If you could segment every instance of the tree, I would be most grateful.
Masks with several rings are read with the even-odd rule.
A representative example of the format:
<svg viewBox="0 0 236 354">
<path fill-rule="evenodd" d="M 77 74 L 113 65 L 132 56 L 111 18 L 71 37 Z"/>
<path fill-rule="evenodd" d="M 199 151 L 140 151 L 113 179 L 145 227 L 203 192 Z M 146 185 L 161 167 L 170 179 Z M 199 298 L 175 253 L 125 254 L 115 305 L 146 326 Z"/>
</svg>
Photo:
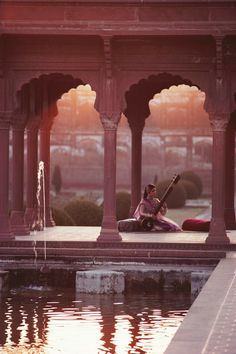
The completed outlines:
<svg viewBox="0 0 236 354">
<path fill-rule="evenodd" d="M 55 189 L 56 194 L 58 194 L 60 192 L 62 185 L 62 183 L 61 170 L 59 165 L 55 165 L 52 178 L 52 183 Z"/>
</svg>

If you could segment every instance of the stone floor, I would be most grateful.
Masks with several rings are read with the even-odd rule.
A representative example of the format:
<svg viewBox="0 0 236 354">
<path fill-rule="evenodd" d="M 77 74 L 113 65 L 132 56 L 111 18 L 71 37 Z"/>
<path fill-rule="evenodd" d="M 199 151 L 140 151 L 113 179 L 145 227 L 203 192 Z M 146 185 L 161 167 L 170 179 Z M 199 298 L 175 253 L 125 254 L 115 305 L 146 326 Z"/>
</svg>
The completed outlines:
<svg viewBox="0 0 236 354">
<path fill-rule="evenodd" d="M 42 240 L 53 241 L 96 241 L 96 240 L 100 233 L 101 227 L 94 227 L 72 226 L 68 227 L 62 226 L 53 227 L 47 228 L 43 231 L 31 232 L 31 234 L 27 236 L 16 236 L 15 239 L 18 240 L 34 240 L 38 241 Z M 194 232 L 187 231 L 183 232 L 144 232 L 120 233 L 124 242 L 146 242 L 169 243 L 204 243 L 209 233 L 199 232 Z M 231 243 L 236 244 L 236 230 L 231 230 L 226 232 L 230 239 Z"/>
</svg>

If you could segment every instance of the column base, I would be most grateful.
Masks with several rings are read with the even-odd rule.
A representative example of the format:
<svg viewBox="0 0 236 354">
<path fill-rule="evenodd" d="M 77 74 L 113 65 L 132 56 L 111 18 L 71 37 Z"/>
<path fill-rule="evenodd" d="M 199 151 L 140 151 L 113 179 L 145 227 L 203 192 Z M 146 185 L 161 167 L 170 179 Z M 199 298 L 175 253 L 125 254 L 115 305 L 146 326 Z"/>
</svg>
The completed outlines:
<svg viewBox="0 0 236 354">
<path fill-rule="evenodd" d="M 13 210 L 11 213 L 10 219 L 11 227 L 12 232 L 16 235 L 28 235 L 30 234 L 30 230 L 29 229 L 26 225 L 24 219 L 24 213 L 23 211 L 19 211 Z"/>
<path fill-rule="evenodd" d="M 230 242 L 230 240 L 227 235 L 226 232 L 224 221 L 222 218 L 212 218 L 210 225 L 210 230 L 207 238 L 205 242 L 205 243 L 212 244 L 229 244 Z"/>
<path fill-rule="evenodd" d="M 122 241 L 122 237 L 121 236 L 117 230 L 118 229 L 110 229 L 102 228 L 100 234 L 97 239 L 98 242 L 120 242 Z"/>
<path fill-rule="evenodd" d="M 10 224 L 8 215 L 6 214 L 0 214 L 0 241 L 5 241 L 14 240 L 14 236 L 12 232 Z"/>
<path fill-rule="evenodd" d="M 25 223 L 30 230 L 31 230 L 33 224 L 35 223 L 36 219 L 36 210 L 33 208 L 26 208 L 24 216 L 24 219 Z"/>
<path fill-rule="evenodd" d="M 205 243 L 208 244 L 230 244 L 230 240 L 227 235 L 222 236 L 224 235 L 213 236 L 209 235 L 206 239 Z"/>
<path fill-rule="evenodd" d="M 122 241 L 122 238 L 118 231 L 117 225 L 117 221 L 115 217 L 113 216 L 104 216 L 103 218 L 101 231 L 99 237 L 98 235 L 97 241 L 102 242 L 118 242 Z"/>
<path fill-rule="evenodd" d="M 45 218 L 46 223 L 45 227 L 52 227 L 56 226 L 55 221 L 53 220 L 51 208 L 47 208 L 49 209 L 46 208 L 46 212 Z"/>
</svg>

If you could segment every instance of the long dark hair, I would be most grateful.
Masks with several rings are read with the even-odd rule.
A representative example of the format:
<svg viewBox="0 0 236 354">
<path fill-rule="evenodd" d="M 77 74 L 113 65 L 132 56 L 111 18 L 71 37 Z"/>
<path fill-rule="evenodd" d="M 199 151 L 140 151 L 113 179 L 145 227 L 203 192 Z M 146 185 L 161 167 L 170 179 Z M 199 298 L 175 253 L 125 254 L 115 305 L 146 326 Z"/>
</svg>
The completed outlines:
<svg viewBox="0 0 236 354">
<path fill-rule="evenodd" d="M 146 199 L 149 193 L 155 188 L 157 187 L 153 184 L 149 184 L 145 186 L 144 192 L 143 194 L 143 198 Z"/>
</svg>

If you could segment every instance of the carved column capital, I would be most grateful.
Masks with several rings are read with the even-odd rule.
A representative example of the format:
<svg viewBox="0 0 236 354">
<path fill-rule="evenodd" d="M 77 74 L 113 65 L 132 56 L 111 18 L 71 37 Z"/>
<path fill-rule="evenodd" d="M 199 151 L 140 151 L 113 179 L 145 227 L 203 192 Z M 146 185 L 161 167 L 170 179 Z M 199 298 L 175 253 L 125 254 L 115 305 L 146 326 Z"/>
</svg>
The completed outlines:
<svg viewBox="0 0 236 354">
<path fill-rule="evenodd" d="M 114 112 L 112 113 L 102 113 L 100 114 L 101 120 L 104 130 L 117 130 L 118 124 L 120 120 L 121 116 L 121 113 L 119 112 Z"/>
<path fill-rule="evenodd" d="M 213 131 L 216 132 L 225 132 L 227 127 L 228 123 L 227 119 L 222 119 L 222 117 L 219 119 L 214 119 L 210 120 L 210 123 Z"/>
<path fill-rule="evenodd" d="M 18 113 L 14 113 L 12 119 L 12 125 L 13 129 L 21 130 L 24 129 L 26 124 L 27 118 L 26 114 L 17 112 Z"/>
</svg>

